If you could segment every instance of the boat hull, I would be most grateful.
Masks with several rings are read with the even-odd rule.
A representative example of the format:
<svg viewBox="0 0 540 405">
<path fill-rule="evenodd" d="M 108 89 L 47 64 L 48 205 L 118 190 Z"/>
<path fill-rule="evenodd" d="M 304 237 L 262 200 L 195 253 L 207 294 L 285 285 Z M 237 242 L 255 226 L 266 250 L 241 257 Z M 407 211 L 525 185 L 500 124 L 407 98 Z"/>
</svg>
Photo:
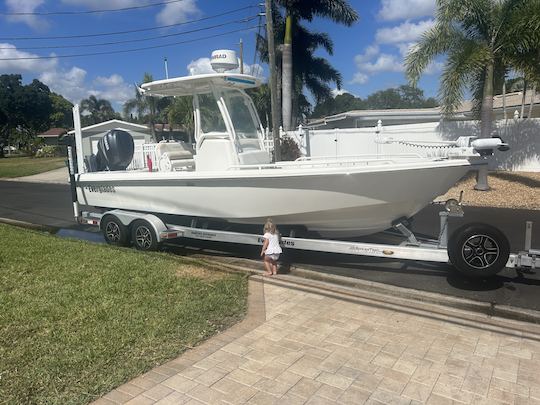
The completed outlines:
<svg viewBox="0 0 540 405">
<path fill-rule="evenodd" d="M 408 165 L 377 169 L 355 168 L 348 170 L 305 170 L 301 172 L 279 170 L 239 171 L 217 175 L 183 172 L 161 174 L 157 173 L 89 173 L 78 176 L 77 189 L 79 203 L 92 206 L 195 217 L 218 218 L 232 223 L 253 224 L 263 224 L 269 216 L 279 225 L 300 225 L 323 236 L 330 237 L 360 236 L 375 233 L 388 228 L 398 218 L 411 217 L 428 204 L 436 197 L 444 193 L 472 167 L 467 161 L 446 162 Z"/>
</svg>

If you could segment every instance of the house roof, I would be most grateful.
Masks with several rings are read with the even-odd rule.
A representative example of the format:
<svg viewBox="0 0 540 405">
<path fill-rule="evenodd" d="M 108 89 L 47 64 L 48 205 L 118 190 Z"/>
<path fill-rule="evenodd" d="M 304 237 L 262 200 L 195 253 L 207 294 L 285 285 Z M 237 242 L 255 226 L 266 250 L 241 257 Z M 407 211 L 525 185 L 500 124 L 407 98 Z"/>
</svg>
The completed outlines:
<svg viewBox="0 0 540 405">
<path fill-rule="evenodd" d="M 51 128 L 46 131 L 37 135 L 37 137 L 44 138 L 50 138 L 59 137 L 65 134 L 69 131 L 65 128 Z"/>
<path fill-rule="evenodd" d="M 441 115 L 441 110 L 439 106 L 434 108 L 396 109 L 366 110 L 353 110 L 309 121 L 308 126 L 323 126 L 331 122 L 349 119 L 360 120 L 371 120 L 379 118 L 383 120 L 390 121 L 394 119 L 402 121 L 424 119 L 440 119 Z M 523 92 L 506 93 L 506 108 L 512 110 L 522 106 Z M 467 119 L 472 111 L 473 105 L 472 101 L 468 100 L 463 102 L 461 106 L 456 111 L 453 119 Z M 503 110 L 503 95 L 495 95 L 493 109 L 496 110 Z M 527 106 L 530 103 L 532 91 L 528 91 L 525 96 L 525 102 Z M 534 95 L 533 104 L 540 105 L 540 93 Z"/>
<path fill-rule="evenodd" d="M 506 106 L 508 109 L 512 108 L 513 109 L 518 107 L 521 108 L 523 97 L 523 90 L 518 92 L 512 92 L 506 94 Z M 496 95 L 493 99 L 493 109 L 502 109 L 504 106 L 503 95 Z M 456 111 L 466 113 L 471 111 L 473 106 L 472 101 L 468 100 L 463 102 L 461 107 Z M 532 91 L 527 91 L 525 94 L 525 105 L 529 105 L 531 100 Z M 534 94 L 533 104 L 540 104 L 540 93 Z"/>
<path fill-rule="evenodd" d="M 129 129 L 136 131 L 143 132 L 148 132 L 149 128 L 145 125 L 137 124 L 115 119 L 111 120 L 89 126 L 81 128 L 81 132 L 96 132 L 96 133 L 118 128 Z M 71 135 L 75 133 L 75 130 L 72 130 L 67 133 Z"/>
</svg>

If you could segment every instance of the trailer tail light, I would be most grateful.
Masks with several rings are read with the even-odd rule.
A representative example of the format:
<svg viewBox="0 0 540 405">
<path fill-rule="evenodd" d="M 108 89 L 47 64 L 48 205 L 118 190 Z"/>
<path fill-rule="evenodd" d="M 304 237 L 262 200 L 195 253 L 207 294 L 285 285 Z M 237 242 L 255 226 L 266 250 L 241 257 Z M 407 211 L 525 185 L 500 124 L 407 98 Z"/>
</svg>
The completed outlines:
<svg viewBox="0 0 540 405">
<path fill-rule="evenodd" d="M 160 235 L 161 239 L 173 239 L 178 237 L 182 235 L 182 233 L 177 231 L 168 231 L 166 232 L 161 232 Z"/>
<path fill-rule="evenodd" d="M 84 222 L 89 225 L 93 225 L 97 226 L 101 223 L 100 222 L 99 220 L 91 219 L 85 219 Z"/>
</svg>

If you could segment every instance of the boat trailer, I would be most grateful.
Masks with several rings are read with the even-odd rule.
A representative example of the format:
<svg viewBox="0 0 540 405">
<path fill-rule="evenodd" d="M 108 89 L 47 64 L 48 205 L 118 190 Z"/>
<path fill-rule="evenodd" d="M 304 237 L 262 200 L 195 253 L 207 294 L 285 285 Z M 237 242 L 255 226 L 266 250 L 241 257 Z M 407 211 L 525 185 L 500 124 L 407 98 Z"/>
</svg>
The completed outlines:
<svg viewBox="0 0 540 405">
<path fill-rule="evenodd" d="M 451 264 L 463 275 L 473 278 L 486 278 L 496 274 L 506 267 L 518 269 L 534 269 L 540 266 L 540 250 L 531 248 L 533 223 L 529 220 L 526 224 L 524 250 L 517 253 L 510 253 L 509 241 L 501 231 L 490 225 L 478 223 L 466 224 L 449 235 L 448 222 L 450 217 L 463 217 L 463 211 L 460 203 L 453 199 L 445 203 L 445 210 L 440 212 L 440 231 L 437 239 L 421 239 L 408 229 L 403 221 L 395 223 L 394 228 L 403 238 L 403 242 L 399 244 L 388 244 L 300 238 L 292 232 L 287 236 L 280 237 L 283 249 L 290 249 L 404 260 L 424 261 Z M 119 246 L 134 246 L 137 250 L 148 251 L 157 250 L 164 241 L 181 238 L 251 245 L 262 245 L 263 239 L 261 235 L 220 230 L 206 229 L 204 222 L 193 219 L 190 226 L 167 224 L 153 213 L 144 213 L 115 209 L 102 213 L 82 212 L 78 218 L 80 223 L 100 227 L 107 243 Z M 199 221 L 203 227 L 197 226 Z"/>
</svg>

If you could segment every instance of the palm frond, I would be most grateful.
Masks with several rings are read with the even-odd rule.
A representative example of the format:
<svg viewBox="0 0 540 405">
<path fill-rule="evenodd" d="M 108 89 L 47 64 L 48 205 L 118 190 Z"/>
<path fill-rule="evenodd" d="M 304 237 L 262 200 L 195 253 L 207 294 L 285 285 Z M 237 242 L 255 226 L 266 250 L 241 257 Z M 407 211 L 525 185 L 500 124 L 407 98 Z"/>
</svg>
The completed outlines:
<svg viewBox="0 0 540 405">
<path fill-rule="evenodd" d="M 415 86 L 423 72 L 432 60 L 437 56 L 445 53 L 452 47 L 453 43 L 462 37 L 460 33 L 451 27 L 446 25 L 437 23 L 435 26 L 427 30 L 422 36 L 418 44 L 410 50 L 405 59 L 406 76 L 411 85 Z"/>
<path fill-rule="evenodd" d="M 441 85 L 439 95 L 442 106 L 442 110 L 444 114 L 452 114 L 461 104 L 463 100 L 463 94 L 465 86 L 472 81 L 472 77 L 478 72 L 482 70 L 490 61 L 491 55 L 488 48 L 474 41 L 468 40 L 462 40 L 460 46 L 456 46 L 450 50 L 441 79 Z"/>
</svg>

